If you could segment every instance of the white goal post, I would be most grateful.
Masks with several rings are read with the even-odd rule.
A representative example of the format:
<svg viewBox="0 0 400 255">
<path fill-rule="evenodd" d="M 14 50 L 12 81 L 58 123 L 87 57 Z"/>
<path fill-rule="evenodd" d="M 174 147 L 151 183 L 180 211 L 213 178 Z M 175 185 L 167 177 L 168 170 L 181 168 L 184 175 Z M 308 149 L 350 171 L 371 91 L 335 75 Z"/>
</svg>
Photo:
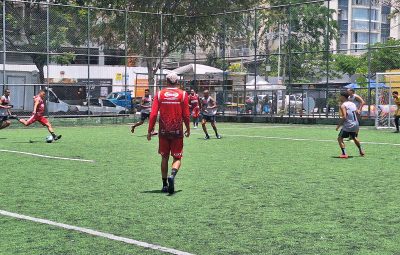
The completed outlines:
<svg viewBox="0 0 400 255">
<path fill-rule="evenodd" d="M 389 129 L 394 128 L 394 114 L 397 109 L 397 107 L 394 103 L 392 95 L 392 92 L 396 90 L 400 92 L 400 72 L 387 72 L 385 73 L 376 73 L 375 99 L 374 105 L 375 127 L 378 129 Z"/>
</svg>

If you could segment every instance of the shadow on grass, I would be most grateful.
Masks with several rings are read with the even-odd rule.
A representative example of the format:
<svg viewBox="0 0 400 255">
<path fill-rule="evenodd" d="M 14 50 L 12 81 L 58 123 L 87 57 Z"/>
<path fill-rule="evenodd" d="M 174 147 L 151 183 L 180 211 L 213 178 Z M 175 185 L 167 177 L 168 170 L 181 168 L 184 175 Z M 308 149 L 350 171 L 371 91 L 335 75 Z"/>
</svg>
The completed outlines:
<svg viewBox="0 0 400 255">
<path fill-rule="evenodd" d="M 21 142 L 14 142 L 17 144 L 28 144 L 32 143 L 30 144 L 35 143 L 40 143 L 43 141 L 38 141 L 31 140 L 27 141 L 23 141 L 25 142 L 19 141 Z"/>
<path fill-rule="evenodd" d="M 339 159 L 343 159 L 339 157 L 341 156 L 332 156 L 332 158 Z M 349 156 L 348 159 L 354 158 L 354 156 Z"/>
<path fill-rule="evenodd" d="M 0 137 L 0 140 L 6 140 L 8 138 L 4 138 Z"/>
<path fill-rule="evenodd" d="M 167 194 L 160 191 L 162 190 L 148 190 L 150 191 L 146 191 L 140 192 L 143 194 Z M 182 190 L 178 190 L 173 194 L 171 195 L 173 195 L 177 193 L 182 192 Z M 171 196 L 169 193 L 168 196 Z"/>
</svg>

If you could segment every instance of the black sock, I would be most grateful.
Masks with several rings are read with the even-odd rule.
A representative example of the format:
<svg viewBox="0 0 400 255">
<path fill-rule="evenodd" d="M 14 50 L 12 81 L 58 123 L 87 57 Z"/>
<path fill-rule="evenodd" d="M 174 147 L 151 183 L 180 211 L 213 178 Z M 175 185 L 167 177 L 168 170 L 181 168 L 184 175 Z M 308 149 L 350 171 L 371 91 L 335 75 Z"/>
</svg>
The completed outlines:
<svg viewBox="0 0 400 255">
<path fill-rule="evenodd" d="M 362 147 L 361 146 L 357 146 L 359 150 L 360 154 L 362 151 Z"/>
<path fill-rule="evenodd" d="M 343 156 L 344 155 L 346 155 L 346 153 L 345 148 L 341 148 Z"/>
<path fill-rule="evenodd" d="M 56 134 L 54 132 L 50 132 L 53 138 L 56 138 Z"/>
<path fill-rule="evenodd" d="M 173 168 L 171 172 L 171 174 L 174 178 L 178 172 L 178 170 Z"/>
<path fill-rule="evenodd" d="M 163 187 L 168 186 L 167 179 L 168 178 L 162 178 L 163 186 L 165 186 Z"/>
<path fill-rule="evenodd" d="M 209 134 L 207 133 L 205 133 L 207 138 L 208 136 L 209 138 Z"/>
</svg>

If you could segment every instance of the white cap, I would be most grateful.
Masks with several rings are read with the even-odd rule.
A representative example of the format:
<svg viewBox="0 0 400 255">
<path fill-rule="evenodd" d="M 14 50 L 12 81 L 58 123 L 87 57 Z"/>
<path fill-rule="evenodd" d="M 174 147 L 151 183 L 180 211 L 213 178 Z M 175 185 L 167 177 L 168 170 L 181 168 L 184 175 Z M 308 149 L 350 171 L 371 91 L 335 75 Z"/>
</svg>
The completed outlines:
<svg viewBox="0 0 400 255">
<path fill-rule="evenodd" d="M 174 72 L 169 73 L 166 77 L 166 78 L 171 84 L 175 84 L 177 83 L 179 79 L 178 75 Z"/>
</svg>

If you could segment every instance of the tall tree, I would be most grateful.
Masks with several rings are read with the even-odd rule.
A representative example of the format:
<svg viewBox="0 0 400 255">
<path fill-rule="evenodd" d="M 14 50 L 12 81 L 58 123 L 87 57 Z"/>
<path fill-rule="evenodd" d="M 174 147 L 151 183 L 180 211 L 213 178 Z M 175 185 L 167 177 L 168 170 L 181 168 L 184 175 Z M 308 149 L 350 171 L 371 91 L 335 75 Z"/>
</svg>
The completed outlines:
<svg viewBox="0 0 400 255">
<path fill-rule="evenodd" d="M 128 10 L 142 13 L 128 12 L 126 26 L 124 13 L 115 11 L 96 11 L 93 32 L 98 42 L 108 47 L 123 47 L 125 40 L 125 26 L 127 29 L 127 45 L 129 54 L 144 62 L 148 68 L 149 76 L 149 84 L 153 84 L 155 74 L 160 69 L 162 61 L 166 59 L 173 52 L 190 50 L 195 51 L 195 40 L 204 49 L 221 46 L 223 42 L 221 33 L 224 25 L 230 22 L 224 19 L 229 15 L 210 16 L 211 13 L 215 13 L 246 8 L 253 6 L 255 0 L 239 1 L 241 0 L 219 0 L 201 1 L 179 0 L 156 0 L 150 1 L 134 0 L 130 1 L 120 0 L 106 0 L 104 1 L 87 1 L 87 4 L 92 4 L 92 6 L 120 9 L 123 5 Z M 156 15 L 151 13 L 159 13 L 163 14 L 161 20 L 161 15 Z"/>
<path fill-rule="evenodd" d="M 323 2 L 309 3 L 302 4 L 302 0 L 269 0 L 270 6 L 279 6 L 270 8 L 260 12 L 260 17 L 265 25 L 260 27 L 259 37 L 264 40 L 261 45 L 265 44 L 267 49 L 272 47 L 275 51 L 273 53 L 277 54 L 277 40 L 281 39 L 282 69 L 287 78 L 290 72 L 293 81 L 299 80 L 308 81 L 317 81 L 327 75 L 326 64 L 329 59 L 330 53 L 325 51 L 331 49 L 332 42 L 337 39 L 337 25 L 333 18 L 334 10 L 330 9 Z M 267 56 L 271 53 L 267 51 L 265 53 Z"/>
<path fill-rule="evenodd" d="M 73 59 L 74 56 L 70 54 L 64 54 L 62 50 L 62 46 L 80 45 L 85 41 L 81 26 L 77 26 L 84 17 L 81 12 L 77 12 L 76 9 L 49 5 L 49 15 L 48 12 L 46 1 L 32 1 L 28 2 L 12 1 L 6 1 L 6 12 L 4 16 L 6 24 L 6 43 L 7 51 L 22 52 L 18 54 L 24 54 L 28 55 L 39 70 L 40 83 L 44 84 L 44 67 L 47 63 L 47 47 L 53 53 L 58 53 L 58 55 L 51 55 L 51 59 L 57 62 L 64 64 Z M 68 4 L 76 4 L 76 2 L 66 1 L 57 1 L 57 3 Z M 49 32 L 49 46 L 47 40 L 47 32 Z M 49 17 L 49 23 L 47 19 Z"/>
</svg>

